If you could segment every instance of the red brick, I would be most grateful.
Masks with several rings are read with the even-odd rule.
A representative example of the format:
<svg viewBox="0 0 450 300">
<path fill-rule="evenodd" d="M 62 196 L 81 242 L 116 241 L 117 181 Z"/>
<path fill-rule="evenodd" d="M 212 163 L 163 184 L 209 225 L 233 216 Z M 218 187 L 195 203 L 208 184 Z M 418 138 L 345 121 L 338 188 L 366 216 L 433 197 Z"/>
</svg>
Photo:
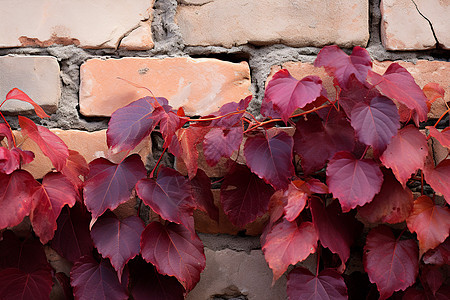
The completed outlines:
<svg viewBox="0 0 450 300">
<path fill-rule="evenodd" d="M 0 98 L 2 102 L 5 98 L 7 93 L 14 88 L 18 88 L 27 94 L 31 99 L 42 107 L 49 114 L 54 113 L 57 109 L 59 100 L 61 96 L 60 77 L 60 68 L 56 58 L 48 56 L 0 56 L 0 77 L 1 81 L 0 88 Z M 33 113 L 33 107 L 31 104 L 17 100 L 8 100 L 0 109 L 3 112 L 18 114 Z"/>
<path fill-rule="evenodd" d="M 380 8 L 382 16 L 381 25 L 381 36 L 384 47 L 388 50 L 417 50 L 432 49 L 436 47 L 436 40 L 433 33 L 434 29 L 438 43 L 446 49 L 450 49 L 450 35 L 448 29 L 448 17 L 450 14 L 450 4 L 448 1 L 432 0 L 382 0 L 380 4 Z M 428 19 L 432 24 L 433 31 L 429 23 Z"/>
<path fill-rule="evenodd" d="M 154 0 L 139 0 L 131 1 L 119 0 L 112 2 L 108 0 L 86 1 L 68 1 L 50 0 L 46 1 L 38 0 L 30 2 L 26 1 L 4 0 L 0 12 L 0 18 L 4 24 L 8 24 L 8 30 L 2 30 L 0 36 L 0 47 L 21 47 L 33 46 L 46 47 L 56 44 L 69 45 L 73 44 L 85 48 L 117 48 L 122 41 L 127 49 L 151 49 L 153 45 L 149 28 L 152 18 Z"/>
<path fill-rule="evenodd" d="M 129 58 L 100 60 L 102 59 L 93 59 L 89 60 L 81 66 L 80 111 L 84 116 L 109 116 L 117 109 L 150 94 L 146 89 L 138 88 L 118 78 L 120 77 L 136 84 L 150 89 L 155 96 L 166 97 L 174 108 L 183 107 L 187 115 L 206 115 L 219 109 L 223 104 L 239 100 L 251 94 L 249 90 L 250 86 L 250 71 L 247 62 L 237 63 L 226 62 L 215 59 L 195 59 L 183 57 L 161 59 L 155 58 Z"/>
<path fill-rule="evenodd" d="M 369 37 L 368 24 L 368 1 L 360 1 L 356 0 L 340 1 L 327 0 L 321 1 L 294 0 L 281 0 L 277 1 L 259 0 L 183 0 L 177 7 L 176 21 L 181 31 L 185 44 L 192 46 L 202 46 L 215 45 L 229 47 L 250 43 L 259 45 L 276 44 L 280 43 L 295 47 L 312 46 L 321 47 L 328 44 L 337 44 L 343 47 L 366 46 Z"/>
<path fill-rule="evenodd" d="M 395 61 L 408 70 L 414 78 L 417 84 L 422 88 L 428 83 L 432 82 L 437 83 L 445 90 L 445 99 L 439 99 L 434 102 L 428 115 L 428 118 L 439 118 L 447 109 L 446 103 L 450 102 L 450 62 L 436 61 L 418 60 L 416 64 L 402 61 Z M 323 67 L 319 68 L 315 68 L 312 64 L 299 62 L 287 62 L 280 66 L 273 66 L 270 75 L 266 81 L 266 85 L 275 73 L 282 68 L 286 68 L 295 78 L 300 79 L 309 75 L 316 75 L 323 79 L 323 84 L 327 91 L 330 99 L 334 99 L 336 92 L 333 86 L 332 78 L 326 74 Z M 389 65 L 393 63 L 392 61 L 387 61 L 381 62 L 377 61 L 373 61 L 373 70 L 379 74 L 383 74 Z"/>
<path fill-rule="evenodd" d="M 52 129 L 51 131 L 57 135 L 68 145 L 69 149 L 77 151 L 82 154 L 88 163 L 94 159 L 100 157 L 106 157 L 112 161 L 117 163 L 123 158 L 126 153 L 123 152 L 112 155 L 108 151 L 106 140 L 106 130 L 91 132 L 72 130 L 66 130 Z M 42 178 L 46 173 L 50 171 L 53 167 L 50 161 L 42 152 L 35 142 L 28 138 L 24 140 L 22 137 L 20 132 L 15 132 L 16 142 L 23 149 L 33 151 L 35 154 L 35 158 L 33 162 L 24 166 L 24 169 L 30 172 L 36 178 Z M 147 155 L 151 153 L 151 145 L 150 138 L 147 138 L 139 144 L 132 153 L 139 153 L 145 163 Z"/>
</svg>

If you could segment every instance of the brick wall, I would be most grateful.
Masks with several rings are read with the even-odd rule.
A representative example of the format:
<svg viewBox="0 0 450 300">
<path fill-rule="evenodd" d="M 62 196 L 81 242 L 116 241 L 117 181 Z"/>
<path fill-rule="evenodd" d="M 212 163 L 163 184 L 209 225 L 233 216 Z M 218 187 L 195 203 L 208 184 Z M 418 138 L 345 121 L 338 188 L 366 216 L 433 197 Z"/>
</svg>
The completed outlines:
<svg viewBox="0 0 450 300">
<path fill-rule="evenodd" d="M 450 102 L 450 2 L 435 0 L 351 0 L 342 1 L 274 0 L 100 0 L 93 1 L 24 0 L 2 0 L 0 14 L 0 98 L 4 98 L 9 90 L 16 87 L 24 91 L 52 116 L 40 122 L 54 131 L 73 149 L 83 154 L 88 161 L 107 154 L 105 131 L 109 117 L 114 110 L 145 95 L 145 90 L 135 88 L 118 77 L 149 88 L 155 95 L 167 97 L 174 108 L 183 107 L 188 115 L 205 115 L 216 110 L 225 103 L 253 94 L 254 98 L 251 108 L 254 113 L 259 107 L 267 80 L 277 69 L 286 68 L 297 78 L 317 73 L 332 90 L 332 83 L 323 70 L 313 69 L 312 64 L 321 47 L 334 43 L 349 50 L 355 46 L 366 47 L 374 60 L 374 69 L 382 73 L 391 61 L 398 61 L 409 70 L 421 87 L 430 81 L 439 83 L 446 91 L 446 99 L 434 104 L 428 117 L 437 118 L 446 109 L 445 102 Z M 221 214 L 219 224 L 215 224 L 205 215 L 197 213 L 196 225 L 206 246 L 207 266 L 198 285 L 187 299 L 209 299 L 230 296 L 252 299 L 286 299 L 285 276 L 271 287 L 272 274 L 264 260 L 257 236 L 261 231 L 263 218 L 245 228 L 246 238 Z M 135 150 L 150 166 L 161 146 L 146 140 Z M 38 152 L 36 162 L 27 167 L 39 179 L 50 167 L 49 161 Z M 1 110 L 11 115 L 31 113 L 32 107 L 20 102 L 10 102 Z M 210 177 L 218 177 L 221 173 L 220 166 L 206 171 Z M 136 213 L 132 203 L 120 208 L 124 214 Z M 176 162 L 175 166 L 183 172 L 183 162 Z M 9 121 L 17 127 L 15 119 L 11 116 Z"/>
</svg>

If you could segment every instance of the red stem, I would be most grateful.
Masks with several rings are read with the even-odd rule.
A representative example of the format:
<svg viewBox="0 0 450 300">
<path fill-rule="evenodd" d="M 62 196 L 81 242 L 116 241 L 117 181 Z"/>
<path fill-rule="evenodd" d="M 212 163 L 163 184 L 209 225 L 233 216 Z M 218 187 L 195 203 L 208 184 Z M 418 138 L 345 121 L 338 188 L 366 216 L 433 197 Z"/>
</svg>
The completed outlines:
<svg viewBox="0 0 450 300">
<path fill-rule="evenodd" d="M 154 173 L 160 162 L 162 158 L 168 147 L 167 145 L 166 147 L 164 147 L 163 151 L 158 160 L 155 166 L 151 172 L 149 177 L 151 178 L 154 177 Z"/>
<path fill-rule="evenodd" d="M 273 119 L 264 122 L 260 122 L 260 123 L 254 126 L 247 129 L 244 133 L 250 132 L 251 131 L 257 128 L 273 122 L 277 122 L 284 121 L 281 119 Z M 330 106 L 332 104 L 329 104 L 322 106 L 297 114 L 291 116 L 288 118 L 293 118 L 308 114 L 319 110 Z"/>
<path fill-rule="evenodd" d="M 437 121 L 433 127 L 436 127 L 438 124 L 442 119 L 445 115 L 445 114 L 450 112 L 450 108 L 446 110 Z"/>
<path fill-rule="evenodd" d="M 211 121 L 233 115 L 243 113 L 245 112 L 245 110 L 242 110 L 238 111 L 226 114 L 222 116 L 219 116 L 210 118 L 198 119 L 193 119 L 187 118 L 186 117 L 187 121 L 192 122 L 207 121 Z"/>
<path fill-rule="evenodd" d="M 320 258 L 321 249 L 320 245 L 320 241 L 319 240 L 317 247 L 317 253 L 316 268 L 316 276 L 320 275 L 319 274 Z"/>
<path fill-rule="evenodd" d="M 367 152 L 370 146 L 366 146 L 366 148 L 360 159 L 361 161 L 363 159 Z"/>
</svg>

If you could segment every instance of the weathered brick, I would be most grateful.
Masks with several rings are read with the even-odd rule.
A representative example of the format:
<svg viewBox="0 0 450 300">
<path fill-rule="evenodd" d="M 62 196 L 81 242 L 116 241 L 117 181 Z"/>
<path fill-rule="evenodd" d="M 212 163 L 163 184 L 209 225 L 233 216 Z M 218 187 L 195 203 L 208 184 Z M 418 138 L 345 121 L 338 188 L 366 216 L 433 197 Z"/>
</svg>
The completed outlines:
<svg viewBox="0 0 450 300">
<path fill-rule="evenodd" d="M 250 94 L 250 73 L 247 62 L 234 63 L 212 59 L 195 59 L 183 57 L 161 59 L 155 58 L 129 58 L 100 60 L 102 59 L 93 59 L 89 60 L 81 66 L 80 111 L 84 116 L 109 116 L 117 109 L 144 96 L 149 96 L 149 92 L 145 89 L 138 88 L 118 78 L 122 78 L 151 90 L 155 96 L 166 97 L 174 108 L 183 107 L 187 115 L 205 115 L 215 111 L 226 103 L 240 100 Z"/>
<path fill-rule="evenodd" d="M 108 0 L 88 1 L 77 1 L 41 0 L 29 1 L 3 0 L 0 12 L 1 23 L 9 25 L 0 27 L 0 47 L 10 47 L 33 46 L 46 47 L 55 44 L 69 45 L 73 44 L 85 48 L 117 48 L 122 40 L 127 37 L 134 40 L 132 44 L 140 40 L 129 36 L 131 35 L 146 36 L 138 44 L 137 48 L 148 49 L 153 47 L 150 30 L 144 28 L 151 23 L 154 0 L 138 0 L 134 1 L 120 0 L 112 2 Z M 141 22 L 147 23 L 141 31 Z M 139 33 L 133 33 L 136 29 Z M 130 48 L 130 42 L 126 48 Z"/>
<path fill-rule="evenodd" d="M 272 285 L 272 271 L 268 266 L 261 250 L 252 250 L 248 253 L 244 251 L 235 251 L 230 249 L 216 250 L 205 248 L 206 262 L 206 266 L 196 287 L 187 296 L 186 300 L 207 299 L 213 299 L 217 297 L 229 298 L 236 297 L 243 295 L 250 300 L 259 300 L 263 299 L 278 300 L 283 300 L 287 299 L 286 292 L 286 286 L 287 278 L 285 274 Z M 298 264 L 314 272 L 316 267 L 316 255 L 310 255 L 306 260 Z"/>
<path fill-rule="evenodd" d="M 431 49 L 436 47 L 436 40 L 444 49 L 450 49 L 450 36 L 448 28 L 448 17 L 450 14 L 450 2 L 437 0 L 381 0 L 380 7 L 382 15 L 381 28 L 381 36 L 384 47 L 388 50 L 418 50 Z"/>
<path fill-rule="evenodd" d="M 56 111 L 61 94 L 60 79 L 60 68 L 56 58 L 48 56 L 0 56 L 0 97 L 3 101 L 7 93 L 14 88 L 18 88 L 30 96 L 31 99 L 44 108 L 45 111 L 50 114 Z M 33 107 L 31 104 L 17 100 L 8 100 L 0 109 L 3 112 L 18 114 L 23 114 L 33 112 Z"/>
<path fill-rule="evenodd" d="M 438 83 L 446 91 L 445 95 L 445 99 L 439 99 L 434 102 L 428 114 L 428 118 L 439 118 L 447 109 L 446 103 L 450 102 L 450 62 L 436 61 L 418 60 L 415 64 L 413 63 L 401 61 L 395 61 L 398 63 L 409 71 L 414 78 L 417 84 L 422 88 L 427 84 L 431 82 Z M 275 73 L 282 68 L 286 68 L 295 78 L 300 79 L 309 75 L 314 75 L 318 76 L 323 80 L 323 84 L 327 91 L 330 99 L 334 99 L 336 92 L 333 86 L 332 78 L 326 74 L 323 67 L 319 68 L 315 68 L 312 64 L 299 62 L 287 62 L 280 66 L 273 66 L 266 82 L 266 85 Z M 393 61 L 387 61 L 381 62 L 377 61 L 373 61 L 373 70 L 382 75 Z"/>
<path fill-rule="evenodd" d="M 187 45 L 198 46 L 216 45 L 230 47 L 249 43 L 259 45 L 282 43 L 291 46 L 312 46 L 321 47 L 328 44 L 337 44 L 343 47 L 366 46 L 369 37 L 368 24 L 368 1 L 349 0 L 345 1 L 332 1 L 282 0 L 278 1 L 264 0 L 180 0 L 177 10 L 176 21 L 181 31 L 184 41 Z"/>
<path fill-rule="evenodd" d="M 214 198 L 214 202 L 217 207 L 219 207 L 219 221 L 218 223 L 211 219 L 209 217 L 207 214 L 201 211 L 194 211 L 195 229 L 199 232 L 213 234 L 226 234 L 235 235 L 244 230 L 246 235 L 253 236 L 259 235 L 261 234 L 268 219 L 267 215 L 257 218 L 256 220 L 242 228 L 237 227 L 230 222 L 227 216 L 226 216 L 220 203 L 220 190 L 212 190 Z"/>
<path fill-rule="evenodd" d="M 85 158 L 88 163 L 94 159 L 100 157 L 106 157 L 112 161 L 117 163 L 120 162 L 126 153 L 123 152 L 112 155 L 108 151 L 106 140 L 106 130 L 90 132 L 75 130 L 68 130 L 52 129 L 51 131 L 57 135 L 68 145 L 69 149 L 77 151 Z M 29 138 L 23 139 L 20 132 L 15 132 L 16 142 L 23 149 L 33 151 L 35 154 L 35 158 L 33 162 L 24 166 L 24 169 L 30 172 L 36 178 L 42 178 L 46 173 L 50 171 L 53 167 L 50 161 L 42 152 L 36 143 Z M 138 153 L 142 158 L 145 163 L 147 157 L 151 152 L 150 138 L 145 138 L 131 153 Z"/>
</svg>

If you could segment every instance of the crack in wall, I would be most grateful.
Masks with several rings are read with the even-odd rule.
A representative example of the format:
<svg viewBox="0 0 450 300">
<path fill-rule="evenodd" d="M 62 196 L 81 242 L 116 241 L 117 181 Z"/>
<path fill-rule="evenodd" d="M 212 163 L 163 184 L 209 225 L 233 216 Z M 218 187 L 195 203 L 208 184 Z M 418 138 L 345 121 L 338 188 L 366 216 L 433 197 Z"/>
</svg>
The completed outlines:
<svg viewBox="0 0 450 300">
<path fill-rule="evenodd" d="M 418 13 L 429 23 L 430 27 L 431 30 L 436 43 L 436 48 L 438 48 L 440 44 L 434 29 L 433 26 L 432 22 L 419 10 L 418 5 L 414 2 L 416 1 L 412 0 L 411 1 L 414 5 Z"/>
</svg>

